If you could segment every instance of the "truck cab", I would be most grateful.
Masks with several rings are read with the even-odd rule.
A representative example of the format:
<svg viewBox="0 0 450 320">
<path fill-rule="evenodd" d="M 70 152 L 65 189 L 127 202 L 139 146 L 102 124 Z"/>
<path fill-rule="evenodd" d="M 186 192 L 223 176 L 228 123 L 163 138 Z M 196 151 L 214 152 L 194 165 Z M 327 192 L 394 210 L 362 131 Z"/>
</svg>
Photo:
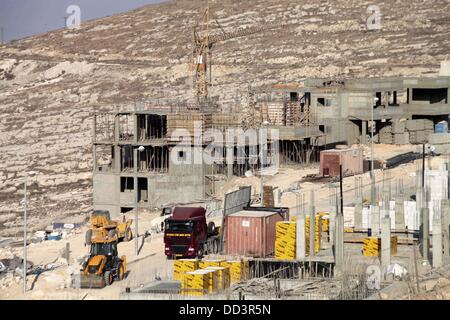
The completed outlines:
<svg viewBox="0 0 450 320">
<path fill-rule="evenodd" d="M 206 253 L 217 253 L 219 248 L 218 228 L 215 228 L 214 223 L 210 222 L 207 226 L 206 219 L 206 210 L 201 207 L 196 208 L 192 207 L 175 207 L 171 217 L 165 220 L 164 238 L 165 248 L 165 253 L 167 257 L 186 257 L 188 258 L 201 257 Z"/>
</svg>

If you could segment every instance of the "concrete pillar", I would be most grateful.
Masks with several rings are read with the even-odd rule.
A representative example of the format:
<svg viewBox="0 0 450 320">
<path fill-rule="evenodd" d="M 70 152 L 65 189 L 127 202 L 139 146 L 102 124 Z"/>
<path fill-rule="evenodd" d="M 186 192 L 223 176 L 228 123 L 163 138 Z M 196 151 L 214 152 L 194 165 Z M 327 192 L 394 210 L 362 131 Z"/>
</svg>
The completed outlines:
<svg viewBox="0 0 450 320">
<path fill-rule="evenodd" d="M 138 133 L 139 129 L 138 116 L 139 115 L 135 114 L 133 116 L 134 123 L 133 130 L 133 140 L 136 145 L 138 141 Z"/>
<path fill-rule="evenodd" d="M 404 195 L 400 195 L 396 197 L 395 202 L 395 229 L 405 229 L 406 225 L 405 224 L 404 205 Z"/>
<path fill-rule="evenodd" d="M 114 144 L 114 157 L 113 161 L 114 161 L 113 165 L 113 169 L 116 174 L 120 173 L 121 167 L 121 157 L 120 146 L 116 144 L 115 146 Z"/>
<path fill-rule="evenodd" d="M 441 216 L 442 222 L 441 220 L 442 225 L 443 247 L 444 251 L 443 256 L 443 263 L 445 264 L 450 263 L 450 201 L 447 199 L 441 201 Z"/>
<path fill-rule="evenodd" d="M 450 199 L 450 172 L 449 163 L 446 164 L 447 174 L 447 199 Z"/>
<path fill-rule="evenodd" d="M 363 212 L 362 198 L 357 198 L 356 201 L 354 215 L 354 225 L 355 229 L 362 229 L 362 210 Z"/>
<path fill-rule="evenodd" d="M 314 196 L 314 192 L 312 189 L 310 195 L 309 217 L 309 245 L 310 251 L 309 253 L 311 257 L 315 256 L 315 215 Z"/>
<path fill-rule="evenodd" d="M 234 148 L 232 147 L 227 147 L 226 152 L 227 174 L 227 178 L 229 179 L 233 176 L 233 172 L 234 154 Z"/>
<path fill-rule="evenodd" d="M 344 258 L 344 220 L 343 215 L 338 214 L 336 217 L 335 222 L 335 232 L 334 251 L 334 255 L 336 271 L 340 274 L 343 270 Z"/>
<path fill-rule="evenodd" d="M 120 139 L 120 130 L 119 119 L 119 115 L 115 115 L 114 122 L 114 139 L 115 143 L 118 143 Z"/>
<path fill-rule="evenodd" d="M 429 209 L 427 208 L 422 208 L 421 211 L 421 217 L 420 234 L 420 238 L 421 250 L 422 256 L 424 260 L 429 260 Z"/>
<path fill-rule="evenodd" d="M 432 243 L 432 264 L 434 268 L 438 268 L 442 266 L 443 262 L 443 249 L 442 247 L 443 243 L 442 234 L 442 221 L 440 216 L 440 212 L 434 214 L 433 220 Z"/>
<path fill-rule="evenodd" d="M 420 226 L 421 224 L 421 210 L 424 206 L 425 203 L 424 198 L 425 195 L 424 190 L 422 187 L 418 187 L 416 193 L 416 225 Z"/>
<path fill-rule="evenodd" d="M 329 239 L 330 237 L 330 245 L 334 246 L 335 236 L 335 228 L 336 210 L 336 206 L 334 205 L 333 204 L 330 208 L 330 223 L 329 227 L 330 233 Z"/>
<path fill-rule="evenodd" d="M 297 213 L 296 232 L 296 254 L 297 260 L 305 260 L 306 256 L 306 224 L 304 211 L 299 213 Z"/>
<path fill-rule="evenodd" d="M 370 223 L 370 227 L 372 231 L 372 235 L 377 236 L 375 235 L 379 235 L 380 231 L 380 207 L 375 205 L 370 207 L 370 212 L 371 216 Z"/>
<path fill-rule="evenodd" d="M 362 131 L 361 140 L 361 144 L 367 144 L 367 121 L 362 121 Z"/>
<path fill-rule="evenodd" d="M 381 262 L 382 268 L 386 268 L 390 263 L 391 259 L 391 232 L 390 227 L 391 219 L 388 217 L 382 217 L 381 220 Z"/>
</svg>

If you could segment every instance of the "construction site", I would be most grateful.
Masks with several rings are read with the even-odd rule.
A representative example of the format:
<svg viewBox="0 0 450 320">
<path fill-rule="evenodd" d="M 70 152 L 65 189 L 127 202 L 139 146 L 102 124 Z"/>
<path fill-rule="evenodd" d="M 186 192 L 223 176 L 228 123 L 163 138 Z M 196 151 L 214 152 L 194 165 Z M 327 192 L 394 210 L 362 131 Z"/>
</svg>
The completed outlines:
<svg viewBox="0 0 450 320">
<path fill-rule="evenodd" d="M 366 4 L 356 3 L 348 18 L 359 26 L 335 24 L 336 30 L 326 25 L 322 40 L 336 31 L 335 51 L 344 53 L 348 39 L 359 43 L 362 37 L 373 37 L 369 49 L 334 57 L 323 51 L 313 55 L 311 50 L 303 50 L 300 70 L 285 54 L 293 44 L 282 47 L 278 39 L 305 32 L 309 40 L 316 38 L 320 16 L 343 11 L 347 4 L 316 1 L 296 7 L 293 1 L 259 1 L 242 12 L 233 1 L 170 1 L 118 15 L 119 26 L 112 17 L 86 22 L 80 29 L 56 31 L 1 45 L 0 60 L 0 123 L 2 159 L 0 180 L 0 299 L 55 300 L 450 300 L 450 102 L 449 3 L 440 1 L 412 1 L 413 9 L 423 15 L 405 34 L 390 23 L 396 19 L 387 15 L 385 31 L 368 31 L 355 15 L 366 13 Z M 157 23 L 166 23 L 164 12 L 172 12 L 168 29 L 183 23 L 189 35 L 170 42 L 175 52 L 168 61 L 156 60 L 156 47 L 165 46 L 173 31 L 146 26 L 165 36 L 148 47 L 127 53 L 128 48 L 138 48 L 143 42 L 119 44 L 111 39 L 128 25 L 142 33 L 140 20 L 153 13 Z M 388 40 L 390 45 L 404 40 L 409 60 L 400 56 L 402 44 L 384 59 L 376 49 Z M 441 46 L 412 43 L 432 32 Z M 66 43 L 83 36 L 76 48 L 65 47 Z M 273 59 L 261 56 L 261 52 L 280 56 L 274 67 Z M 439 13 L 426 10 L 439 2 L 443 9 Z M 313 60 L 326 64 L 306 72 Z M 286 14 L 296 11 L 306 24 Z M 368 61 L 346 60 L 364 56 L 369 50 Z M 340 67 L 333 71 L 323 71 L 334 63 Z M 101 38 L 106 49 L 93 46 Z M 260 46 L 249 59 L 256 42 Z"/>
</svg>

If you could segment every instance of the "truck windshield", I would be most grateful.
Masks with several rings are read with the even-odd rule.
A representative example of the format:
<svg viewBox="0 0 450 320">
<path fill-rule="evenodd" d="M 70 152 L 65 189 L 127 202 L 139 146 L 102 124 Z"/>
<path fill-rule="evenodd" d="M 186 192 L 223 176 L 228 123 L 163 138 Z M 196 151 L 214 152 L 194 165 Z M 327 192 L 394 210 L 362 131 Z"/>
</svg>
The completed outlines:
<svg viewBox="0 0 450 320">
<path fill-rule="evenodd" d="M 116 248 L 115 244 L 111 243 L 93 243 L 91 247 L 91 254 L 94 255 L 103 255 L 114 254 L 116 250 Z"/>
<path fill-rule="evenodd" d="M 165 230 L 171 232 L 192 232 L 193 228 L 193 224 L 194 225 L 192 221 L 166 221 L 165 226 Z"/>
</svg>

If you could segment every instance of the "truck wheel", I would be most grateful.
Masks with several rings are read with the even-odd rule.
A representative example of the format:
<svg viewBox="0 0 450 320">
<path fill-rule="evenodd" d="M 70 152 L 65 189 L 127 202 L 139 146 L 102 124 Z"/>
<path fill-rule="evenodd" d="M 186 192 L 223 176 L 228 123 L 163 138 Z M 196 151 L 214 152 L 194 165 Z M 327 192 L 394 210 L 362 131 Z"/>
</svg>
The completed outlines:
<svg viewBox="0 0 450 320">
<path fill-rule="evenodd" d="M 215 226 L 214 222 L 210 221 L 208 224 L 207 228 L 207 232 L 209 235 L 213 235 L 214 234 Z"/>
<path fill-rule="evenodd" d="M 127 242 L 131 241 L 133 239 L 133 235 L 131 229 L 129 228 L 127 228 L 125 232 L 124 241 Z"/>
<path fill-rule="evenodd" d="M 198 250 L 197 256 L 198 258 L 202 258 L 204 254 L 204 250 L 203 245 L 200 245 L 199 249 Z"/>
<path fill-rule="evenodd" d="M 217 239 L 213 241 L 213 243 L 214 253 L 217 254 L 219 253 L 219 242 Z"/>
<path fill-rule="evenodd" d="M 91 245 L 92 241 L 92 233 L 93 233 L 92 229 L 90 229 L 86 231 L 85 238 L 85 244 L 89 246 Z"/>
<path fill-rule="evenodd" d="M 109 271 L 105 271 L 104 275 L 103 275 L 106 285 L 111 285 L 113 281 L 113 276 L 111 272 L 111 271 L 107 270 Z"/>
<path fill-rule="evenodd" d="M 119 281 L 124 279 L 125 275 L 124 268 L 123 264 L 120 264 L 117 269 L 117 278 Z"/>
</svg>

